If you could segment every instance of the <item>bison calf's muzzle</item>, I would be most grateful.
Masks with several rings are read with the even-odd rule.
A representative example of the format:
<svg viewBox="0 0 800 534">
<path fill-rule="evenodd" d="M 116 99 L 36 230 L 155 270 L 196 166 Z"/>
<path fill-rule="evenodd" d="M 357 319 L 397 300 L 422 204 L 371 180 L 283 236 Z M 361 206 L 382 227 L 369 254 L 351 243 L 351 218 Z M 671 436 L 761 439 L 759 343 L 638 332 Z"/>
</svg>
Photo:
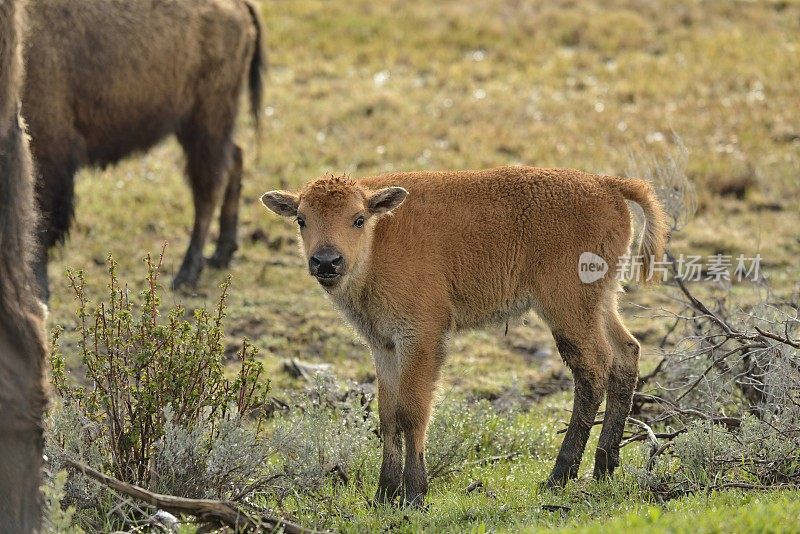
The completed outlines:
<svg viewBox="0 0 800 534">
<path fill-rule="evenodd" d="M 310 257 L 308 264 L 310 274 L 316 278 L 322 285 L 327 286 L 334 285 L 345 272 L 346 268 L 343 256 L 334 247 L 323 247 Z"/>
</svg>

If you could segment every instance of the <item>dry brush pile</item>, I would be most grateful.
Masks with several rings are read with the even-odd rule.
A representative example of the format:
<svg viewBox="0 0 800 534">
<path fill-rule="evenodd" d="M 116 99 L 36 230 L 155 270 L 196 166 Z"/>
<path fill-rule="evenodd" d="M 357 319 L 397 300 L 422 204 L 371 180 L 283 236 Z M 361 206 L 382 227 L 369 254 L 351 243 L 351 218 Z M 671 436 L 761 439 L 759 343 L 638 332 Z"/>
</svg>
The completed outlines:
<svg viewBox="0 0 800 534">
<path fill-rule="evenodd" d="M 699 490 L 730 488 L 763 489 L 778 487 L 800 487 L 800 362 L 798 358 L 800 322 L 797 293 L 788 299 L 776 298 L 762 280 L 763 302 L 747 309 L 738 309 L 728 296 L 718 297 L 712 305 L 704 302 L 695 295 L 687 282 L 676 276 L 673 280 L 683 305 L 682 309 L 670 315 L 673 323 L 668 335 L 662 341 L 664 356 L 653 371 L 641 377 L 630 420 L 640 428 L 627 441 L 646 441 L 650 448 L 647 464 L 637 472 L 643 484 L 661 498 L 668 498 Z"/>
<path fill-rule="evenodd" d="M 742 281 L 757 295 L 758 303 L 741 306 L 733 294 L 732 280 L 724 277 L 714 282 L 694 282 L 681 267 L 681 261 L 668 253 L 669 279 L 676 308 L 653 313 L 659 319 L 671 324 L 659 345 L 663 356 L 652 371 L 640 377 L 628 423 L 633 430 L 622 446 L 644 440 L 648 448 L 644 467 L 634 470 L 640 483 L 660 500 L 702 490 L 731 488 L 762 489 L 800 486 L 800 314 L 798 288 L 789 296 L 774 295 L 768 283 L 768 273 L 754 271 Z M 632 171 L 653 181 L 672 220 L 673 234 L 687 224 L 697 206 L 692 185 L 686 179 L 687 150 L 676 137 L 676 150 L 660 159 L 640 153 L 631 156 Z M 702 271 L 701 280 L 711 273 Z M 700 298 L 701 293 L 714 296 Z"/>
</svg>

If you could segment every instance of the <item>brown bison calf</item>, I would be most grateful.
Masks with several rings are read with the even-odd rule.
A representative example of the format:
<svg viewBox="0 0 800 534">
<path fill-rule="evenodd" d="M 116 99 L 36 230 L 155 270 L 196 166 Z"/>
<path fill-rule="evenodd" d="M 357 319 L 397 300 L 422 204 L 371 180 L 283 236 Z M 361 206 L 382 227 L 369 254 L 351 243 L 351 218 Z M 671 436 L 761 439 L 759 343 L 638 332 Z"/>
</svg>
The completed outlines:
<svg viewBox="0 0 800 534">
<path fill-rule="evenodd" d="M 40 521 L 39 486 L 41 482 L 42 448 L 42 419 L 46 401 L 43 380 L 45 353 L 42 309 L 34 295 L 30 259 L 33 248 L 31 230 L 35 222 L 33 207 L 33 186 L 27 139 L 23 126 L 18 117 L 18 95 L 23 71 L 20 52 L 22 3 L 18 0 L 0 0 L 0 532 L 32 532 L 38 529 Z"/>
<path fill-rule="evenodd" d="M 261 95 L 261 30 L 256 8 L 244 0 L 32 0 L 30 12 L 30 34 L 25 53 L 28 69 L 23 96 L 23 115 L 29 123 L 34 158 L 39 171 L 36 191 L 43 222 L 39 235 L 42 247 L 35 266 L 43 293 L 47 296 L 47 251 L 66 237 L 74 214 L 74 174 L 82 165 L 111 165 L 130 154 L 150 148 L 167 136 L 175 133 L 187 157 L 187 172 L 194 199 L 195 219 L 188 249 L 173 286 L 194 285 L 203 267 L 203 251 L 213 214 L 224 189 L 217 246 L 211 264 L 226 267 L 237 247 L 238 208 L 241 184 L 242 152 L 231 138 L 243 82 L 247 74 L 253 111 L 257 118 Z"/>
<path fill-rule="evenodd" d="M 652 256 L 661 256 L 666 238 L 665 216 L 649 185 L 645 181 L 594 175 L 572 170 L 508 167 L 482 171 L 398 173 L 356 181 L 328 176 L 309 183 L 297 195 L 273 190 L 262 196 L 263 203 L 275 213 L 297 219 L 309 270 L 369 344 L 376 364 L 379 410 L 384 449 L 377 501 L 392 501 L 403 489 L 406 502 L 420 504 L 427 490 L 424 448 L 436 381 L 445 356 L 446 341 L 450 332 L 508 320 L 533 308 L 550 326 L 560 353 L 575 377 L 575 397 L 571 420 L 548 484 L 559 485 L 576 475 L 600 402 L 607 393 L 605 419 L 595 459 L 596 477 L 612 472 L 619 462 L 619 446 L 637 378 L 639 345 L 623 324 L 617 310 L 618 283 L 611 274 L 588 284 L 580 281 L 578 263 L 581 255 L 588 251 L 604 259 L 612 270 L 630 247 L 631 219 L 626 199 L 639 203 L 647 217 L 641 252 L 646 273 Z M 404 470 L 402 457 L 403 439 L 406 450 Z"/>
</svg>

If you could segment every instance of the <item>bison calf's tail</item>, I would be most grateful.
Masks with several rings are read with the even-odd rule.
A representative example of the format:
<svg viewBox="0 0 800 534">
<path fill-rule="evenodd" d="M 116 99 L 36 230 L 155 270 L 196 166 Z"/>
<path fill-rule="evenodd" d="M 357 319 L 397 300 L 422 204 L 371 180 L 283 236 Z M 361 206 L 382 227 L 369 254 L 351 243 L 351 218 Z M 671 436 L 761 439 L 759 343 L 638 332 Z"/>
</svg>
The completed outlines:
<svg viewBox="0 0 800 534">
<path fill-rule="evenodd" d="M 627 200 L 635 202 L 642 208 L 645 218 L 643 236 L 640 242 L 638 253 L 642 261 L 642 268 L 638 274 L 638 278 L 641 283 L 648 283 L 653 281 L 651 270 L 653 261 L 660 261 L 664 253 L 668 237 L 668 229 L 665 212 L 652 187 L 648 182 L 640 179 L 628 179 L 613 177 L 604 177 L 605 184 L 618 192 Z"/>
<path fill-rule="evenodd" d="M 260 113 L 263 91 L 263 73 L 267 67 L 267 60 L 263 45 L 263 28 L 257 7 L 249 1 L 244 1 L 249 12 L 254 24 L 256 33 L 256 41 L 252 57 L 250 63 L 248 77 L 248 86 L 250 103 L 257 138 L 260 132 Z"/>
</svg>

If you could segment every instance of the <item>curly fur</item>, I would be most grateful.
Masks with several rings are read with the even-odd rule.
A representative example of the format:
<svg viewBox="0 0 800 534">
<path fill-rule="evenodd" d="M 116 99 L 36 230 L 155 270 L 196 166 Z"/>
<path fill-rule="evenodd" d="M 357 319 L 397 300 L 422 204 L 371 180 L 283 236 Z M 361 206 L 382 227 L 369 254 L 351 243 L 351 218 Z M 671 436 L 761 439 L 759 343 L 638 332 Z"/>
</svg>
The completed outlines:
<svg viewBox="0 0 800 534">
<path fill-rule="evenodd" d="M 606 417 L 595 460 L 595 475 L 604 477 L 619 464 L 619 445 L 638 373 L 639 344 L 623 325 L 617 309 L 618 282 L 613 278 L 619 261 L 630 248 L 632 219 L 626 200 L 640 203 L 647 219 L 642 251 L 660 256 L 667 238 L 664 213 L 647 182 L 594 175 L 574 170 L 507 167 L 490 170 L 398 173 L 352 181 L 327 176 L 308 184 L 299 195 L 275 191 L 261 197 L 267 207 L 282 215 L 303 217 L 302 246 L 308 259 L 322 249 L 340 254 L 338 281 L 320 280 L 334 303 L 370 344 L 376 365 L 381 425 L 384 435 L 384 455 L 377 500 L 391 500 L 403 491 L 407 501 L 418 505 L 426 491 L 424 444 L 435 388 L 449 333 L 490 323 L 501 323 L 532 308 L 549 324 L 561 354 L 575 376 L 575 400 L 572 419 L 548 483 L 557 485 L 576 475 L 602 397 L 608 392 Z M 610 271 L 594 283 L 583 283 L 579 276 L 579 257 L 588 251 L 606 260 Z M 405 467 L 402 461 L 401 433 L 404 437 Z"/>
<path fill-rule="evenodd" d="M 43 326 L 43 309 L 35 297 L 30 258 L 34 246 L 31 231 L 35 224 L 30 156 L 24 126 L 18 115 L 18 97 L 23 71 L 20 50 L 20 43 L 23 31 L 22 3 L 18 0 L 0 1 L 0 532 L 31 532 L 39 527 L 42 444 L 42 419 L 46 401 L 43 379 L 43 367 L 46 353 Z"/>
</svg>

